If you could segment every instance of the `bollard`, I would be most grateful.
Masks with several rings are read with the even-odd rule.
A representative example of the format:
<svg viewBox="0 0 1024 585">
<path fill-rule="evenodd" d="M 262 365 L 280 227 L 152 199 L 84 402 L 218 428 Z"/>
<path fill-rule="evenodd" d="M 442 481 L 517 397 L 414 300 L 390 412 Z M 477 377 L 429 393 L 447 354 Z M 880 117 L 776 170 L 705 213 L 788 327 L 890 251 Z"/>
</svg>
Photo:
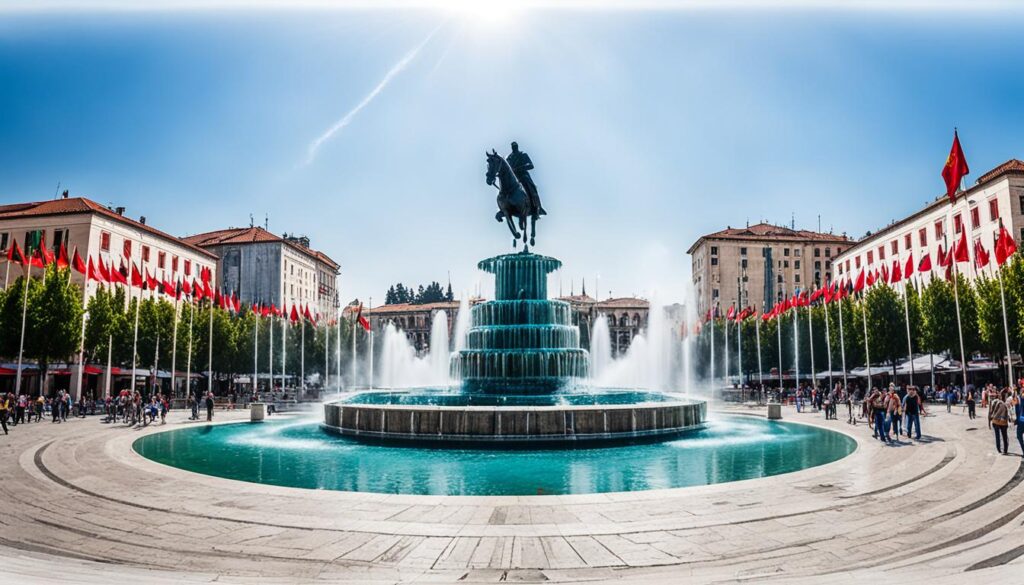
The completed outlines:
<svg viewBox="0 0 1024 585">
<path fill-rule="evenodd" d="M 780 420 L 782 417 L 781 405 L 776 403 L 768 404 L 767 417 L 770 420 Z"/>
<path fill-rule="evenodd" d="M 257 402 L 250 403 L 250 418 L 251 422 L 261 422 L 266 418 L 267 407 L 265 403 Z"/>
</svg>

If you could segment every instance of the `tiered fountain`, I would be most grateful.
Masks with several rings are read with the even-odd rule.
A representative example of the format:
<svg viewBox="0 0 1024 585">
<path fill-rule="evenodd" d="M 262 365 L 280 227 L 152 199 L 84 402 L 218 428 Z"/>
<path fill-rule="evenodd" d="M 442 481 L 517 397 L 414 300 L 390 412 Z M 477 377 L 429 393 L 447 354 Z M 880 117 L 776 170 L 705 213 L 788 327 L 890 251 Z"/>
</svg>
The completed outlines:
<svg viewBox="0 0 1024 585">
<path fill-rule="evenodd" d="M 495 275 L 495 300 L 472 307 L 472 326 L 467 333 L 466 348 L 451 356 L 452 377 L 462 382 L 458 390 L 429 388 L 392 392 L 374 391 L 360 393 L 349 399 L 325 405 L 326 428 L 342 434 L 363 439 L 426 442 L 528 444 L 650 439 L 674 436 L 701 425 L 706 417 L 706 402 L 655 391 L 597 389 L 587 386 L 588 353 L 579 347 L 579 329 L 571 324 L 569 303 L 547 299 L 547 275 L 562 266 L 559 260 L 526 252 L 489 258 L 479 263 L 479 268 Z"/>
</svg>

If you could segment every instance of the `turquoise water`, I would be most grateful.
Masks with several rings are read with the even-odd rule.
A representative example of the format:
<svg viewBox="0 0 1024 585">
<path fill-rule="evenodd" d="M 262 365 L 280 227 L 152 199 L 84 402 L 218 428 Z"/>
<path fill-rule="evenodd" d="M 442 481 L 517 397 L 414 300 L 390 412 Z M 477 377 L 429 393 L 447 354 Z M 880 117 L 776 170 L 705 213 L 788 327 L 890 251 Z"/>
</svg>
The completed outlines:
<svg viewBox="0 0 1024 585">
<path fill-rule="evenodd" d="M 586 405 L 613 405 L 636 404 L 647 402 L 690 401 L 682 397 L 662 393 L 632 390 L 594 389 L 589 391 L 523 395 L 502 394 L 469 393 L 456 390 L 418 388 L 410 391 L 377 391 L 360 393 L 344 400 L 347 404 L 427 406 L 525 406 Z"/>
<path fill-rule="evenodd" d="M 856 442 L 842 434 L 812 427 L 743 416 L 718 416 L 703 429 L 669 442 L 587 449 L 517 450 L 437 449 L 367 445 L 323 431 L 318 421 L 309 419 L 194 427 L 144 436 L 134 443 L 134 450 L 151 460 L 187 470 L 230 479 L 291 487 L 385 493 L 429 495 L 500 495 L 579 494 L 658 489 L 711 484 L 780 474 L 828 463 L 852 453 Z"/>
</svg>

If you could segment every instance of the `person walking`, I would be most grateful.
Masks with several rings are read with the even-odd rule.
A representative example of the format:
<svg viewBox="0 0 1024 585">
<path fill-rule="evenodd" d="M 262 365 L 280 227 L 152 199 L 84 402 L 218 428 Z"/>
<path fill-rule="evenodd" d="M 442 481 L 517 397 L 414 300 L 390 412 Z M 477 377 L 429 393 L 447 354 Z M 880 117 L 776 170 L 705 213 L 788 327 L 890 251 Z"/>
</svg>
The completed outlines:
<svg viewBox="0 0 1024 585">
<path fill-rule="evenodd" d="M 915 440 L 921 440 L 921 434 L 920 418 L 921 410 L 921 400 L 917 392 L 917 388 L 913 386 L 909 386 L 905 397 L 902 402 L 903 412 L 906 419 L 905 429 L 907 438 L 910 438 L 912 430 L 916 430 Z"/>
<path fill-rule="evenodd" d="M 21 394 L 18 398 L 15 410 L 15 417 L 13 422 L 13 426 L 16 426 L 20 423 L 25 423 L 25 412 L 28 405 L 28 399 L 25 394 Z"/>
<path fill-rule="evenodd" d="M 1009 411 L 1006 403 L 1001 396 L 997 396 L 990 401 L 989 408 L 988 427 L 994 431 L 996 447 L 997 452 L 1007 455 L 1008 447 L 1008 425 Z"/>
<path fill-rule="evenodd" d="M 197 398 L 194 393 L 190 392 L 187 399 L 188 406 L 190 410 L 190 415 L 189 420 L 198 420 L 198 402 Z"/>
<path fill-rule="evenodd" d="M 947 413 L 951 413 L 953 404 L 954 396 L 953 388 L 951 386 L 946 388 L 945 393 L 945 400 L 947 408 Z"/>
<path fill-rule="evenodd" d="M 10 394 L 0 395 L 0 424 L 6 436 L 8 433 L 7 421 L 11 407 Z"/>
<path fill-rule="evenodd" d="M 976 391 L 974 387 L 970 386 L 967 391 L 965 399 L 966 404 L 969 418 L 970 420 L 974 420 L 976 417 Z"/>
<path fill-rule="evenodd" d="M 1014 408 L 1016 432 L 1016 437 L 1021 448 L 1023 458 L 1024 456 L 1024 390 L 1018 388 L 1014 393 L 1012 401 Z"/>
<path fill-rule="evenodd" d="M 888 393 L 887 416 L 886 434 L 889 435 L 890 428 L 894 436 L 897 441 L 901 433 L 902 427 L 901 401 L 894 384 L 890 384 Z"/>
<path fill-rule="evenodd" d="M 869 420 L 873 427 L 874 431 L 873 438 L 879 438 L 883 443 L 888 443 L 889 441 L 885 427 L 886 407 L 886 402 L 885 397 L 878 388 L 874 388 L 866 401 L 869 409 Z"/>
<path fill-rule="evenodd" d="M 214 396 L 212 391 L 207 394 L 205 403 L 207 412 L 207 420 L 208 422 L 212 421 L 213 417 L 214 405 Z"/>
</svg>

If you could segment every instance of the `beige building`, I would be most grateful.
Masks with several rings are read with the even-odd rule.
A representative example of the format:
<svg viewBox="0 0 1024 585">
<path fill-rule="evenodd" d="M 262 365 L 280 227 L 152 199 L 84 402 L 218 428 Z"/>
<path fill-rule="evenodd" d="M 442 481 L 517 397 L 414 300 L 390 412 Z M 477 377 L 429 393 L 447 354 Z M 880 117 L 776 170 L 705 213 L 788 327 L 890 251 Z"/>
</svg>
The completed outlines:
<svg viewBox="0 0 1024 585">
<path fill-rule="evenodd" d="M 10 268 L 6 259 L 7 250 L 16 239 L 23 253 L 29 242 L 42 242 L 57 255 L 63 243 L 70 259 L 76 247 L 83 260 L 101 261 L 115 269 L 133 263 L 162 281 L 175 281 L 187 278 L 198 279 L 203 268 L 214 269 L 218 258 L 205 250 L 148 225 L 144 216 L 136 220 L 125 215 L 125 207 L 109 208 L 85 198 L 68 196 L 66 191 L 63 198 L 38 202 L 11 204 L 0 206 L 0 250 L 3 254 L 3 273 L 0 278 L 13 280 L 19 267 Z M 72 280 L 92 295 L 98 285 L 94 282 L 87 283 L 84 275 L 72 271 Z M 143 292 L 137 288 L 131 288 L 135 297 Z"/>
<path fill-rule="evenodd" d="M 957 268 L 968 278 L 977 277 L 979 270 L 973 264 L 975 243 L 979 241 L 991 257 L 1001 221 L 1019 243 L 1024 239 L 1024 161 L 1012 159 L 979 176 L 976 183 L 960 194 L 953 204 L 944 194 L 914 214 L 867 235 L 836 258 L 836 276 L 855 280 L 863 269 L 873 273 L 885 266 L 891 272 L 894 260 L 904 267 L 909 256 L 913 256 L 916 276 L 926 281 L 935 276 L 942 277 L 945 270 L 938 266 L 937 255 L 940 248 L 945 252 L 959 240 L 963 231 L 967 232 L 972 262 L 959 264 Z M 917 274 L 917 267 L 925 254 L 929 255 L 933 270 L 925 274 Z M 993 256 L 993 264 L 981 271 L 989 275 L 994 263 Z"/>
<path fill-rule="evenodd" d="M 693 282 L 696 295 L 697 314 L 703 317 L 711 307 L 717 306 L 725 312 L 731 304 L 739 307 L 752 306 L 759 310 L 771 305 L 796 291 L 819 286 L 833 277 L 834 260 L 852 245 L 852 241 L 844 235 L 791 229 L 783 226 L 761 223 L 743 228 L 730 228 L 700 237 L 688 250 L 691 257 Z"/>
<path fill-rule="evenodd" d="M 308 238 L 296 236 L 278 236 L 258 226 L 231 228 L 189 236 L 183 239 L 220 257 L 217 267 L 218 280 L 226 290 L 237 293 L 243 304 L 261 303 L 290 308 L 294 305 L 301 307 L 309 306 L 311 311 L 329 320 L 336 318 L 339 304 L 337 289 L 340 265 L 322 252 L 312 249 Z"/>
</svg>

